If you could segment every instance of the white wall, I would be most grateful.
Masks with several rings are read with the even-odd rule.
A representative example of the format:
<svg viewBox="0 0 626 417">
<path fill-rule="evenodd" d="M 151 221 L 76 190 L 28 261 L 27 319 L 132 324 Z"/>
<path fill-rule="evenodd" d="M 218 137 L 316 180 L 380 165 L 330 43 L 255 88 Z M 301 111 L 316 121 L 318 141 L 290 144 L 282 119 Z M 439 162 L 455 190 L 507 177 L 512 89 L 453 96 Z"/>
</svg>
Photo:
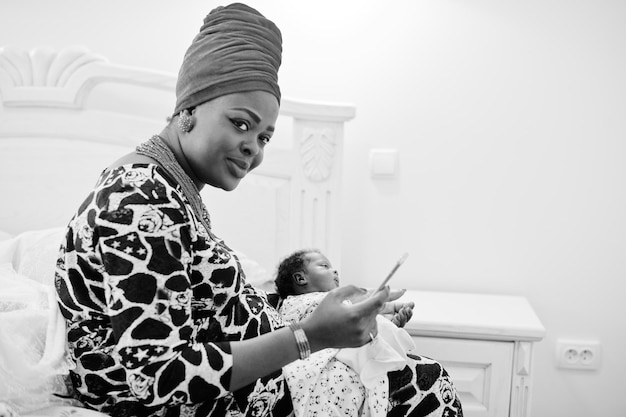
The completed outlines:
<svg viewBox="0 0 626 417">
<path fill-rule="evenodd" d="M 355 103 L 358 117 L 347 128 L 344 207 L 344 253 L 341 263 L 344 282 L 375 285 L 399 254 L 407 250 L 411 255 L 396 277 L 395 286 L 440 290 L 517 294 L 527 296 L 549 332 L 537 348 L 533 416 L 595 416 L 623 414 L 621 377 L 626 369 L 625 305 L 622 301 L 626 266 L 626 4 L 622 0 L 430 1 L 401 0 L 384 2 L 256 0 L 249 2 L 275 21 L 283 31 L 285 52 L 280 77 L 285 96 Z M 120 63 L 176 72 L 184 51 L 208 11 L 219 1 L 110 0 L 103 2 L 76 0 L 0 0 L 0 44 L 29 48 L 43 44 L 58 48 L 77 42 Z M 593 339 L 603 343 L 603 362 L 600 371 L 584 372 L 566 371 L 554 367 L 555 341 L 560 338 Z M 375 180 L 369 177 L 369 150 L 390 147 L 399 151 L 399 175 L 392 180 Z"/>
</svg>

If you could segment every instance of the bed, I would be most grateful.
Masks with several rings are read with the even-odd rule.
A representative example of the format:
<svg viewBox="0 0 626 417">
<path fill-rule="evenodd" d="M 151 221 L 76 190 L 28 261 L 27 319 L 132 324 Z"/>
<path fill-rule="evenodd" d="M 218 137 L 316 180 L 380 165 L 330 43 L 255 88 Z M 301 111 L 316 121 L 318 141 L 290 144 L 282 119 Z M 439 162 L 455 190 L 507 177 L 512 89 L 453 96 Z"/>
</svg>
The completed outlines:
<svg viewBox="0 0 626 417">
<path fill-rule="evenodd" d="M 174 105 L 175 74 L 118 65 L 83 47 L 68 47 L 60 50 L 37 48 L 30 51 L 6 48 L 0 50 L 0 271 L 0 416 L 11 414 L 8 407 L 21 415 L 98 415 L 52 394 L 63 388 L 64 376 L 71 365 L 64 353 L 63 324 L 54 310 L 53 271 L 63 228 L 95 181 L 100 171 L 112 161 L 162 129 Z M 212 216 L 214 232 L 225 238 L 240 255 L 249 280 L 260 287 L 271 291 L 273 270 L 279 259 L 295 248 L 317 246 L 338 262 L 341 242 L 339 222 L 344 124 L 355 116 L 355 107 L 345 104 L 319 103 L 283 98 L 276 133 L 260 167 L 247 177 L 234 193 L 205 189 L 202 196 Z"/>
</svg>

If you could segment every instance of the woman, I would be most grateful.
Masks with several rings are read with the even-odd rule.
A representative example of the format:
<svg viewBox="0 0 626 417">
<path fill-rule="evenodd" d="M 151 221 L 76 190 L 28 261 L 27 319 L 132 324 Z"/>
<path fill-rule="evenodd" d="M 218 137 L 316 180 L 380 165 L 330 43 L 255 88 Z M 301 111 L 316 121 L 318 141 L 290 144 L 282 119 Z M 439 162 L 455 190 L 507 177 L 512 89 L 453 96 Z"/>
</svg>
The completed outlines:
<svg viewBox="0 0 626 417">
<path fill-rule="evenodd" d="M 229 247 L 211 232 L 210 220 L 198 192 L 206 184 L 229 191 L 235 189 L 243 177 L 262 162 L 264 149 L 273 134 L 281 98 L 276 76 L 281 62 L 282 41 L 279 29 L 257 11 L 240 3 L 212 10 L 186 53 L 178 78 L 174 116 L 164 130 L 107 168 L 70 222 L 57 265 L 56 284 L 60 307 L 67 321 L 70 350 L 77 364 L 71 376 L 77 396 L 84 404 L 114 416 L 244 415 L 292 415 L 291 393 L 281 373 L 282 367 L 326 347 L 353 347 L 362 345 L 376 336 L 375 317 L 389 298 L 389 288 L 382 289 L 373 297 L 349 306 L 340 301 L 362 292 L 353 286 L 333 290 L 311 318 L 287 327 L 262 293 L 246 283 L 239 263 Z M 406 384 L 415 381 L 414 373 L 407 369 L 397 407 L 420 405 L 418 390 L 407 396 Z"/>
</svg>

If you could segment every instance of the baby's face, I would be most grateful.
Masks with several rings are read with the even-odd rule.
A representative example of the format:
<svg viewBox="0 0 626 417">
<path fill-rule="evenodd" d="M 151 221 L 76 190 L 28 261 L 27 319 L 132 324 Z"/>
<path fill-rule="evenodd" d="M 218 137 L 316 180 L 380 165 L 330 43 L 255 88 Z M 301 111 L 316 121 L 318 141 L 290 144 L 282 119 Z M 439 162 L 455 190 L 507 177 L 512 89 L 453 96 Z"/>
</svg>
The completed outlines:
<svg viewBox="0 0 626 417">
<path fill-rule="evenodd" d="M 319 291 L 324 292 L 329 291 L 339 286 L 339 280 L 338 273 L 332 266 L 329 260 L 322 254 L 315 252 L 311 252 L 306 255 L 307 262 L 306 267 L 306 272 L 308 280 L 309 291 Z"/>
</svg>

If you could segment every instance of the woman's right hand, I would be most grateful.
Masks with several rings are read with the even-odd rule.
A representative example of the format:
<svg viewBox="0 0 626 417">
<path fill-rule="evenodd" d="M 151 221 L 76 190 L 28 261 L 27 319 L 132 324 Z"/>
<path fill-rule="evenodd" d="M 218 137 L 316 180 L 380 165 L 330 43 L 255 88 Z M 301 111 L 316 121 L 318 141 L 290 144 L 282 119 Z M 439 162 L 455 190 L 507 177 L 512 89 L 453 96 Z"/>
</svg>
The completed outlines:
<svg viewBox="0 0 626 417">
<path fill-rule="evenodd" d="M 346 286 L 330 291 L 311 315 L 300 322 L 309 342 L 311 353 L 326 348 L 358 347 L 370 341 L 370 332 L 374 338 L 377 334 L 376 317 L 390 297 L 390 289 L 386 287 L 367 298 L 365 290 L 354 286 Z M 256 379 L 276 370 L 297 359 L 300 353 L 291 329 L 287 327 L 253 338 L 231 343 L 233 367 L 230 385 L 230 390 L 236 390 L 251 383 Z M 351 304 L 343 302 L 350 299 L 355 300 Z"/>
<path fill-rule="evenodd" d="M 370 334 L 375 337 L 377 333 L 376 322 L 376 317 L 383 307 L 390 295 L 389 287 L 385 287 L 370 297 L 365 297 L 366 293 L 364 289 L 350 285 L 331 290 L 311 315 L 300 323 L 307 336 L 312 352 L 326 348 L 344 348 L 361 346 L 370 341 Z M 351 303 L 343 302 L 346 300 L 363 298 L 359 301 Z"/>
</svg>

